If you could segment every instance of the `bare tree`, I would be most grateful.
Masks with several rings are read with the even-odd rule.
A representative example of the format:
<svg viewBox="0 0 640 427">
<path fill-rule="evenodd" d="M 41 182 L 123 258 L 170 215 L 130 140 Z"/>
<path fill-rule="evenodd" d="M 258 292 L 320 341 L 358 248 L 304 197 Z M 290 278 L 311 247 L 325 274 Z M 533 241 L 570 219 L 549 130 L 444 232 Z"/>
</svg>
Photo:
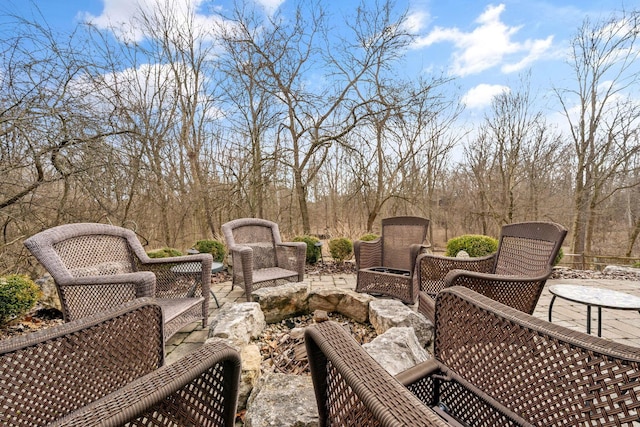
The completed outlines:
<svg viewBox="0 0 640 427">
<path fill-rule="evenodd" d="M 354 18 L 347 23 L 348 38 L 335 28 L 330 28 L 330 22 L 321 5 L 316 3 L 305 3 L 298 6 L 294 20 L 287 20 L 278 15 L 267 17 L 259 32 L 249 27 L 247 20 L 241 15 L 236 16 L 235 23 L 240 32 L 235 41 L 246 46 L 241 49 L 255 59 L 248 64 L 263 66 L 258 82 L 267 93 L 277 101 L 281 114 L 276 140 L 283 149 L 278 160 L 291 171 L 304 232 L 309 233 L 311 228 L 308 205 L 308 188 L 320 171 L 328 156 L 330 147 L 348 134 L 366 113 L 355 91 L 363 83 L 368 71 L 377 65 L 392 59 L 410 39 L 400 24 L 403 14 L 396 20 L 390 2 L 372 5 L 363 2 Z M 323 76 L 331 83 L 324 85 L 309 85 L 309 75 Z"/>
<path fill-rule="evenodd" d="M 602 194 L 603 185 L 613 176 L 626 173 L 624 167 L 629 164 L 628 159 L 638 153 L 637 139 L 631 137 L 636 130 L 637 108 L 619 100 L 637 90 L 640 76 L 637 69 L 639 51 L 637 47 L 640 14 L 634 11 L 596 23 L 586 19 L 571 43 L 572 48 L 570 62 L 575 74 L 575 87 L 567 89 L 554 88 L 568 123 L 576 164 L 574 183 L 574 217 L 572 223 L 572 253 L 583 253 L 590 250 L 594 221 L 595 207 L 609 196 Z M 612 188 L 609 193 L 617 191 L 621 188 Z"/>
<path fill-rule="evenodd" d="M 537 220 L 548 213 L 541 210 L 539 195 L 550 194 L 545 189 L 552 188 L 554 182 L 548 178 L 549 171 L 558 167 L 558 154 L 562 149 L 559 136 L 551 130 L 544 119 L 542 112 L 533 110 L 533 100 L 531 99 L 528 78 L 523 78 L 520 90 L 504 92 L 494 97 L 490 111 L 485 117 L 484 124 L 480 126 L 478 135 L 473 143 L 466 147 L 466 160 L 476 180 L 481 207 L 479 214 L 482 218 L 484 232 L 489 228 L 499 228 L 516 220 Z"/>
<path fill-rule="evenodd" d="M 81 182 L 105 164 L 105 159 L 100 157 L 109 138 L 127 133 L 127 129 L 113 127 L 109 112 L 101 112 L 91 108 L 90 89 L 82 84 L 82 77 L 96 68 L 90 58 L 85 56 L 83 46 L 73 33 L 62 39 L 47 26 L 19 17 L 13 17 L 13 25 L 7 27 L 0 43 L 2 70 L 0 74 L 0 171 L 3 177 L 3 184 L 0 193 L 0 215 L 5 245 L 12 245 L 39 229 L 65 221 L 94 218 L 102 214 L 99 206 L 85 196 Z M 22 252 L 18 247 L 7 260 Z"/>
<path fill-rule="evenodd" d="M 441 78 L 435 78 L 428 82 L 421 79 L 414 84 L 410 82 L 392 82 L 375 79 L 375 94 L 362 97 L 374 99 L 375 103 L 367 103 L 368 117 L 360 125 L 356 135 L 360 143 L 356 145 L 352 137 L 351 176 L 354 184 L 353 191 L 361 198 L 366 215 L 366 231 L 372 231 L 377 218 L 390 201 L 414 207 L 409 209 L 403 209 L 404 213 L 411 211 L 432 217 L 435 213 L 435 191 L 439 180 L 438 176 L 446 169 L 449 154 L 458 140 L 451 131 L 454 122 L 460 110 L 451 102 L 442 98 L 439 91 L 449 80 Z"/>
</svg>

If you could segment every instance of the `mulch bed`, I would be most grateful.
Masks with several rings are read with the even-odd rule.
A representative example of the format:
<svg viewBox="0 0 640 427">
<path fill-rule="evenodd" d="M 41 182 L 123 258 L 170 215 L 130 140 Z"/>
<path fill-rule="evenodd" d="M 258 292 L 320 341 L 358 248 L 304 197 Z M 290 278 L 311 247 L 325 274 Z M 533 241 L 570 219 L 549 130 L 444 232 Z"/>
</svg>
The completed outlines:
<svg viewBox="0 0 640 427">
<path fill-rule="evenodd" d="M 281 373 L 298 375 L 310 373 L 308 361 L 304 344 L 303 329 L 314 323 L 314 314 L 309 314 L 286 319 L 278 323 L 268 324 L 260 336 L 251 343 L 258 345 L 263 360 L 262 364 L 263 370 Z M 372 341 L 377 335 L 371 323 L 363 324 L 337 313 L 328 313 L 328 319 L 337 322 L 347 329 L 350 333 L 361 345 Z"/>
</svg>

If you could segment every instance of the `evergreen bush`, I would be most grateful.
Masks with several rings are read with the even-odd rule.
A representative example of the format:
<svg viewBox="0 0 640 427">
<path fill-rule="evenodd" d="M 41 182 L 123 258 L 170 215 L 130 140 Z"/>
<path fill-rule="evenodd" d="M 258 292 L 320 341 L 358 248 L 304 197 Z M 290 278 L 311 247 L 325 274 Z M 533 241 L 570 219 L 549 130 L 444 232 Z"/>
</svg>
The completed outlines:
<svg viewBox="0 0 640 427">
<path fill-rule="evenodd" d="M 314 264 L 320 259 L 322 255 L 321 250 L 321 246 L 316 244 L 321 242 L 318 238 L 311 236 L 306 235 L 304 236 L 298 236 L 294 237 L 293 242 L 304 242 L 307 244 L 306 255 L 306 262 L 309 264 Z"/>
<path fill-rule="evenodd" d="M 329 241 L 329 250 L 332 257 L 336 262 L 343 262 L 347 259 L 351 258 L 353 251 L 353 244 L 351 240 L 343 237 L 344 238 L 334 238 Z"/>
<path fill-rule="evenodd" d="M 372 233 L 368 233 L 363 235 L 362 235 L 359 240 L 364 241 L 371 241 L 376 239 L 380 237 L 379 235 Z"/>
<path fill-rule="evenodd" d="M 14 318 L 23 316 L 31 310 L 41 296 L 41 290 L 32 280 L 25 276 L 15 274 L 4 277 L 0 277 L 0 325 Z"/>
<path fill-rule="evenodd" d="M 482 257 L 493 253 L 497 251 L 498 243 L 498 239 L 483 235 L 463 235 L 450 239 L 447 243 L 447 249 L 445 255 L 447 256 L 454 257 L 462 250 L 466 251 L 470 257 Z"/>
<path fill-rule="evenodd" d="M 148 252 L 147 255 L 151 258 L 163 258 L 170 257 L 179 256 L 183 255 L 183 253 L 177 249 L 168 247 L 163 248 Z"/>
<path fill-rule="evenodd" d="M 223 262 L 226 255 L 226 249 L 223 243 L 217 240 L 211 239 L 205 239 L 201 240 L 198 240 L 193 247 L 201 253 L 209 253 L 213 256 L 213 260 L 217 262 Z"/>
</svg>

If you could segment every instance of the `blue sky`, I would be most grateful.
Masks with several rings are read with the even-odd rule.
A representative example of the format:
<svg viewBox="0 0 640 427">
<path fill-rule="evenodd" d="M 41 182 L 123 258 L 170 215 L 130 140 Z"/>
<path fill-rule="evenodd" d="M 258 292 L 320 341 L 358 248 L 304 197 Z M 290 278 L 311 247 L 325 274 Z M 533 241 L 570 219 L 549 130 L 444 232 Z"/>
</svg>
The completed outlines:
<svg viewBox="0 0 640 427">
<path fill-rule="evenodd" d="M 415 45 L 409 52 L 402 72 L 433 74 L 443 72 L 455 79 L 468 113 L 480 115 L 489 104 L 492 96 L 518 83 L 522 74 L 530 70 L 532 87 L 543 99 L 554 83 L 558 85 L 565 79 L 571 79 L 571 68 L 565 64 L 568 42 L 586 17 L 596 21 L 624 8 L 629 10 L 640 7 L 640 1 L 580 0 L 507 0 L 496 2 L 469 0 L 398 0 L 398 7 L 407 7 L 410 27 L 417 37 Z M 153 7 L 155 0 L 10 0 L 1 7 L 3 14 L 8 11 L 30 19 L 40 19 L 34 7 L 39 9 L 49 25 L 55 29 L 70 30 L 81 20 L 90 20 L 100 27 L 112 22 L 125 22 L 140 7 L 145 8 Z M 214 0 L 173 0 L 176 7 L 187 5 L 203 11 L 211 7 L 228 7 L 231 2 Z M 255 0 L 268 13 L 280 8 L 286 11 L 296 4 L 291 0 Z M 354 0 L 328 1 L 324 4 L 337 9 L 336 13 L 343 14 L 355 9 L 359 2 Z"/>
</svg>

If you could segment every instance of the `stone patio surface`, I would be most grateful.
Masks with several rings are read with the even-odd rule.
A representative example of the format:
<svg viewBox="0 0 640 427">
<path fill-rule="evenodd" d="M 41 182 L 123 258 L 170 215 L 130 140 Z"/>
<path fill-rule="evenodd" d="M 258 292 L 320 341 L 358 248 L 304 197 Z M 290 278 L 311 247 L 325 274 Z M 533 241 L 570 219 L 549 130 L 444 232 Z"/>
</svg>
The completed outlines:
<svg viewBox="0 0 640 427">
<path fill-rule="evenodd" d="M 617 342 L 636 347 L 640 347 L 640 313 L 636 311 L 617 310 L 602 308 L 602 337 Z M 631 280 L 591 279 L 568 279 L 557 280 L 548 280 L 535 311 L 533 315 L 548 321 L 548 311 L 551 295 L 548 291 L 549 285 L 565 283 L 605 288 L 628 293 L 640 297 L 640 282 Z M 167 363 L 174 361 L 202 345 L 208 337 L 208 328 L 203 329 L 200 322 L 192 325 L 175 334 L 166 344 Z M 553 322 L 575 330 L 586 332 L 586 306 L 557 298 L 553 307 Z M 356 274 L 338 274 L 336 275 L 307 275 L 304 281 L 310 284 L 312 288 L 335 287 L 354 290 L 356 283 Z M 223 282 L 210 286 L 221 306 L 229 302 L 245 302 L 246 298 L 241 287 L 237 287 L 232 291 L 230 282 Z M 594 307 L 592 311 L 592 334 L 596 334 L 597 328 L 597 311 Z M 209 323 L 218 310 L 213 297 L 210 304 Z"/>
</svg>

